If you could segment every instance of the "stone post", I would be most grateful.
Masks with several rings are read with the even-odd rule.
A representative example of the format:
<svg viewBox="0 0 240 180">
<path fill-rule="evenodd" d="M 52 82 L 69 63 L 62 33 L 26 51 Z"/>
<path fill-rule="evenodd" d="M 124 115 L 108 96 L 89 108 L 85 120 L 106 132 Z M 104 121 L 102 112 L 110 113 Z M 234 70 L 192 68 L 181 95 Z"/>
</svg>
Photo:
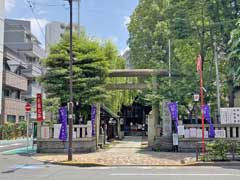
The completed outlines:
<svg viewBox="0 0 240 180">
<path fill-rule="evenodd" d="M 162 121 L 163 135 L 165 137 L 172 137 L 172 122 L 170 114 L 168 108 L 168 102 L 170 101 L 164 100 L 163 99 L 162 106 L 162 115 L 163 123 Z"/>
<path fill-rule="evenodd" d="M 154 100 L 153 101 L 152 110 L 149 115 L 148 122 L 148 145 L 150 146 L 154 145 L 154 143 L 156 135 L 156 126 L 159 120 L 159 102 Z M 153 96 L 156 96 L 157 94 L 158 86 L 157 81 L 157 77 L 155 76 L 153 76 L 152 80 L 153 92 Z"/>
<path fill-rule="evenodd" d="M 155 130 L 156 132 L 155 128 L 155 125 L 153 117 L 153 112 L 151 111 L 148 116 L 148 146 L 150 147 L 154 145 L 155 135 Z"/>
</svg>

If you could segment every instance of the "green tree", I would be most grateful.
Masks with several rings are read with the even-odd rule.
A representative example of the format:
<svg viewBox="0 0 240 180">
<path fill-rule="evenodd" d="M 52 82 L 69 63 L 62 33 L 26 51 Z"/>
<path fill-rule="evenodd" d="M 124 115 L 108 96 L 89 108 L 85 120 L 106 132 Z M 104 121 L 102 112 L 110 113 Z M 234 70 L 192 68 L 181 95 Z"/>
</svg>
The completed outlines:
<svg viewBox="0 0 240 180">
<path fill-rule="evenodd" d="M 105 57 L 102 45 L 96 40 L 88 38 L 83 32 L 79 38 L 75 33 L 73 36 L 73 52 L 75 56 L 73 66 L 73 90 L 75 109 L 76 120 L 78 124 L 81 109 L 97 102 L 103 102 L 107 98 L 107 94 L 104 87 L 106 78 L 108 72 L 109 64 Z M 46 91 L 48 98 L 59 98 L 60 104 L 66 104 L 69 100 L 69 35 L 66 34 L 60 42 L 60 43 L 52 47 L 51 48 L 49 56 L 43 60 L 43 62 L 47 69 L 46 73 L 41 79 Z"/>
<path fill-rule="evenodd" d="M 239 16 L 239 2 L 232 0 L 221 1 L 211 0 L 171 0 L 167 1 L 155 0 L 140 0 L 138 6 L 131 17 L 131 21 L 128 28 L 130 36 L 129 41 L 130 53 L 131 59 L 136 67 L 141 68 L 168 68 L 168 45 L 167 40 L 171 38 L 172 46 L 172 72 L 179 74 L 178 78 L 172 78 L 171 86 L 168 85 L 168 79 L 164 78 L 159 79 L 160 87 L 158 95 L 159 100 L 166 98 L 177 101 L 186 108 L 192 104 L 192 94 L 199 91 L 199 77 L 195 69 L 196 56 L 200 53 L 204 61 L 204 86 L 207 91 L 205 94 L 205 102 L 211 103 L 212 107 L 216 107 L 216 92 L 214 58 L 214 50 L 213 45 L 215 40 L 217 43 L 219 54 L 226 54 L 229 50 L 227 43 L 230 38 L 230 32 L 235 27 L 234 23 Z M 221 92 L 222 98 L 224 103 L 226 98 L 226 86 L 231 89 L 231 79 L 227 75 L 226 60 L 224 56 L 220 56 L 220 62 Z M 147 92 L 144 97 L 150 97 L 150 101 L 157 98 L 150 92 Z M 230 97 L 230 105 L 232 101 Z M 231 97 L 231 90 L 229 96 Z"/>
<path fill-rule="evenodd" d="M 116 113 L 119 112 L 123 104 L 124 105 L 128 105 L 132 103 L 136 95 L 136 91 L 128 90 L 116 90 L 112 91 L 108 91 L 109 98 L 107 98 L 105 105 L 109 108 L 114 112 Z M 126 60 L 119 56 L 116 48 L 112 42 L 111 41 L 107 41 L 105 44 L 104 49 L 104 53 L 106 58 L 109 63 L 111 70 L 118 69 L 124 69 Z M 126 83 L 132 83 L 137 82 L 137 79 L 135 78 L 127 78 L 119 77 L 115 77 L 113 78 L 107 78 L 107 81 L 105 81 L 109 84 Z"/>
</svg>

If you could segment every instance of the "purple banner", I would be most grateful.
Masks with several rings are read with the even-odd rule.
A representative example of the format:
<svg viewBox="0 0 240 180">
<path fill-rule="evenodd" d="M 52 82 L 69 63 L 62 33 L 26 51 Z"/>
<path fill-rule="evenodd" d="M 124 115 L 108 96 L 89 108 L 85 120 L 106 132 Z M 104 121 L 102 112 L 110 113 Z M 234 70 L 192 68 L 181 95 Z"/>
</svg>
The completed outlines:
<svg viewBox="0 0 240 180">
<path fill-rule="evenodd" d="M 59 119 L 62 125 L 60 130 L 59 139 L 63 141 L 66 141 L 67 139 L 67 107 L 61 107 L 59 110 Z"/>
<path fill-rule="evenodd" d="M 91 116 L 92 130 L 92 136 L 95 136 L 95 125 L 96 111 L 96 106 L 92 105 L 91 108 Z"/>
<path fill-rule="evenodd" d="M 204 105 L 204 110 L 203 108 L 204 112 L 204 116 L 207 121 L 208 122 L 210 126 L 209 131 L 209 138 L 214 138 L 215 137 L 215 133 L 213 124 L 211 120 L 210 112 L 210 108 L 209 105 L 205 104 L 207 105 Z"/>
<path fill-rule="evenodd" d="M 176 134 L 178 131 L 178 106 L 177 102 L 171 102 L 169 103 L 168 104 L 168 108 L 170 112 L 172 120 L 174 121 L 176 129 Z"/>
</svg>

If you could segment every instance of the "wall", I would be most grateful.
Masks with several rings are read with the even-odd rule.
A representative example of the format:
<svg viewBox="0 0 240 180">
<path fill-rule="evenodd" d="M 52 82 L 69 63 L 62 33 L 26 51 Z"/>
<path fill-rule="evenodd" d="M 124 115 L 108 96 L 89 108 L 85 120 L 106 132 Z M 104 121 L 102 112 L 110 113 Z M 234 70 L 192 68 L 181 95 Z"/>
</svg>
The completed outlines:
<svg viewBox="0 0 240 180">
<path fill-rule="evenodd" d="M 2 114 L 2 83 L 3 75 L 2 77 L 3 73 L 2 75 L 3 69 L 3 50 L 4 34 L 4 8 L 5 0 L 1 0 L 0 3 L 0 99 L 1 97 L 0 104 L 0 114 Z"/>
</svg>

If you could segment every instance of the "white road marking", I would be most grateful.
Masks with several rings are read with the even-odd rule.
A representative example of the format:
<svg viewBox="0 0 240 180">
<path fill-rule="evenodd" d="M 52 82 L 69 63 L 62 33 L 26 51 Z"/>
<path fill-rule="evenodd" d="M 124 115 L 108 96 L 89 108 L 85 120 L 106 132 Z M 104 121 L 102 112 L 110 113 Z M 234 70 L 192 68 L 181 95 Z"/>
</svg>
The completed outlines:
<svg viewBox="0 0 240 180">
<path fill-rule="evenodd" d="M 114 174 L 110 174 L 110 176 L 240 176 L 240 174 L 158 174 L 148 173 L 144 174 L 134 173 L 112 173 Z"/>
<path fill-rule="evenodd" d="M 14 146 L 22 145 L 22 143 L 15 143 L 13 144 L 1 145 L 0 148 L 2 148 Z"/>
</svg>

